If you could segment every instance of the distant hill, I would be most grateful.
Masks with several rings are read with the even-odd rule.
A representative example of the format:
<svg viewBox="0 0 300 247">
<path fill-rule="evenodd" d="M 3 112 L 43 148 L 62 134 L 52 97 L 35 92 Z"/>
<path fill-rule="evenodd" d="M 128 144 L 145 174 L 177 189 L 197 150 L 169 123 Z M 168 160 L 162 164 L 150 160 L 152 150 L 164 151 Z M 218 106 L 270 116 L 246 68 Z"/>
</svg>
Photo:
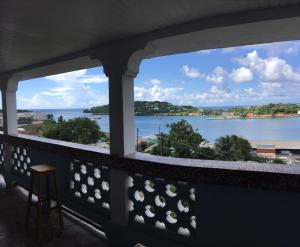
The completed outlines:
<svg viewBox="0 0 300 247">
<path fill-rule="evenodd" d="M 202 115 L 202 110 L 192 106 L 186 105 L 181 106 L 175 105 L 172 104 L 168 102 L 152 101 L 135 101 L 135 114 L 139 116 L 156 115 Z M 106 115 L 109 114 L 109 105 L 102 105 L 104 106 L 91 107 L 93 108 L 83 110 L 86 113 L 90 113 L 102 115 Z"/>
<path fill-rule="evenodd" d="M 268 117 L 268 115 L 275 117 L 284 116 L 295 115 L 299 114 L 300 108 L 299 104 L 287 104 L 279 103 L 275 104 L 271 103 L 266 105 L 262 105 L 247 107 L 233 107 L 226 110 L 222 109 L 203 109 L 187 105 L 174 105 L 168 102 L 152 101 L 135 101 L 135 114 L 138 116 L 151 116 L 155 115 L 166 116 L 172 116 L 176 115 L 180 116 L 193 115 L 220 116 L 228 118 L 235 117 L 246 117 L 251 118 L 257 116 L 263 116 Z M 103 105 L 84 110 L 85 113 L 89 113 L 101 115 L 109 115 L 109 105 Z"/>
<path fill-rule="evenodd" d="M 248 107 L 236 107 L 229 110 L 230 113 L 231 111 L 235 115 L 245 116 L 250 114 L 257 115 L 276 115 L 281 114 L 285 115 L 290 114 L 297 114 L 300 110 L 300 106 L 297 104 L 292 104 L 276 103 L 278 104 L 269 103 L 271 104 Z"/>
</svg>

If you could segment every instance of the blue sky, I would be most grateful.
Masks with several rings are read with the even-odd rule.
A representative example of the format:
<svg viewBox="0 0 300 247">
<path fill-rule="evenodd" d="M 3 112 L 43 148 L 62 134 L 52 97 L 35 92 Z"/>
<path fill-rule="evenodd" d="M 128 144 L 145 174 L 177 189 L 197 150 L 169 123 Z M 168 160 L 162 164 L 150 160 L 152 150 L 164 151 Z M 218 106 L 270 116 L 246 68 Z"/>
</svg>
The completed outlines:
<svg viewBox="0 0 300 247">
<path fill-rule="evenodd" d="M 221 49 L 216 49 L 156 58 L 144 60 L 140 68 L 140 72 L 135 80 L 135 100 L 153 100 L 168 101 L 175 104 L 188 104 L 196 106 L 217 106 L 250 105 L 281 102 L 288 103 L 300 103 L 300 41 L 283 42 Z M 17 94 L 17 103 L 19 109 L 68 108 L 84 108 L 108 103 L 108 82 L 101 67 L 94 68 L 20 82 Z"/>
</svg>

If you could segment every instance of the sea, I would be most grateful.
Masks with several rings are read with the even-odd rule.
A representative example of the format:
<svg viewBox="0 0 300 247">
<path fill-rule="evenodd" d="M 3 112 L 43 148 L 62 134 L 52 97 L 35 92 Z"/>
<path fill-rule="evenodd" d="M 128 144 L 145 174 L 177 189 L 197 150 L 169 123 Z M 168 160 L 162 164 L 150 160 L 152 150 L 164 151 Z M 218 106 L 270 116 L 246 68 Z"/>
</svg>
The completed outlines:
<svg viewBox="0 0 300 247">
<path fill-rule="evenodd" d="M 147 138 L 148 137 L 159 133 L 159 129 L 162 132 L 168 132 L 167 124 L 173 123 L 185 118 L 192 126 L 196 130 L 207 140 L 212 143 L 218 138 L 225 135 L 232 135 L 234 134 L 245 138 L 249 140 L 271 140 L 300 141 L 300 117 L 290 118 L 258 119 L 223 119 L 211 120 L 207 119 L 207 116 L 136 116 L 135 119 L 136 130 L 138 131 L 138 136 Z M 81 117 L 87 117 L 92 118 L 92 114 L 88 113 L 83 113 L 83 109 L 42 109 L 34 110 L 31 111 L 43 112 L 53 115 L 56 120 L 59 116 L 63 116 L 65 120 Z M 99 119 L 95 119 L 102 131 L 109 132 L 109 115 L 100 115 Z"/>
</svg>

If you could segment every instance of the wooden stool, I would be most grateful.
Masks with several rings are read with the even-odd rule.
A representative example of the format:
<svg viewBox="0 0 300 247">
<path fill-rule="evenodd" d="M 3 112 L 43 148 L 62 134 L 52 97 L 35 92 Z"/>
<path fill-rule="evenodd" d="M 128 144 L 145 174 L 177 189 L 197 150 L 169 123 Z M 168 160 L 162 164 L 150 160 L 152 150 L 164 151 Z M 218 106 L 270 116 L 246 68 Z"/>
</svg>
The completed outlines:
<svg viewBox="0 0 300 247">
<path fill-rule="evenodd" d="M 31 175 L 31 179 L 29 189 L 26 218 L 25 226 L 28 228 L 28 226 L 30 215 L 31 207 L 32 205 L 37 206 L 37 216 L 36 229 L 36 233 L 37 239 L 39 236 L 40 218 L 42 203 L 46 201 L 47 205 L 48 217 L 50 214 L 50 210 L 57 209 L 59 218 L 60 230 L 62 233 L 63 225 L 63 221 L 61 208 L 61 204 L 58 187 L 56 175 L 56 168 L 52 166 L 41 164 L 43 165 L 38 165 L 30 167 Z M 56 197 L 56 206 L 51 208 L 50 187 L 50 178 L 51 174 L 53 177 L 54 186 Z M 37 203 L 32 201 L 32 197 L 34 185 L 35 176 L 37 176 L 38 186 L 37 195 L 38 199 Z M 41 179 L 43 175 L 46 179 L 46 189 L 47 194 L 46 199 L 42 198 L 41 191 Z"/>
</svg>

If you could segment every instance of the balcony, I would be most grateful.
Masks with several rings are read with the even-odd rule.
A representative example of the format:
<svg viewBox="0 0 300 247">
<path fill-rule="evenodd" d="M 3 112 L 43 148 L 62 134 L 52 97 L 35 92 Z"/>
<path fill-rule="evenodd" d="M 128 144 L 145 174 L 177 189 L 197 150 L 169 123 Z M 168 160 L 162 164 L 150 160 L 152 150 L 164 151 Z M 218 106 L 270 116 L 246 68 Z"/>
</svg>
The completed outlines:
<svg viewBox="0 0 300 247">
<path fill-rule="evenodd" d="M 23 229 L 25 214 L 26 190 L 29 183 L 29 166 L 41 163 L 46 163 L 56 166 L 66 219 L 64 234 L 59 238 L 55 238 L 55 213 L 51 220 L 50 228 L 43 237 L 48 245 L 68 246 L 68 240 L 78 239 L 75 246 L 85 246 L 86 242 L 92 244 L 88 246 L 134 246 L 139 243 L 148 246 L 200 246 L 218 246 L 224 243 L 234 246 L 264 246 L 268 245 L 281 246 L 299 241 L 298 224 L 300 217 L 297 212 L 300 205 L 299 186 L 300 168 L 291 166 L 235 162 L 191 160 L 151 156 L 139 153 L 123 158 L 111 155 L 95 148 L 90 149 L 83 145 L 60 142 L 26 135 L 10 136 L 1 135 L 1 170 L 8 186 L 18 184 L 6 195 L 2 190 L 1 203 L 1 233 L 5 235 L 0 238 L 1 246 L 16 246 L 23 241 L 34 241 L 30 233 L 25 233 Z M 123 217 L 123 225 L 114 222 Z M 10 169 L 4 165 L 10 163 L 5 159 L 12 160 Z"/>
<path fill-rule="evenodd" d="M 49 230 L 45 229 L 41 244 L 48 246 L 117 246 L 128 247 L 142 245 L 151 247 L 210 246 L 299 246 L 300 167 L 271 164 L 179 159 L 147 155 L 135 152 L 134 89 L 134 80 L 144 59 L 193 51 L 300 39 L 300 6 L 297 0 L 255 1 L 184 1 L 176 0 L 160 2 L 150 1 L 103 1 L 84 2 L 66 1 L 32 1 L 24 2 L 12 0 L 0 2 L 0 85 L 2 101 L 3 131 L 0 135 L 0 172 L 3 176 L 6 188 L 1 188 L 0 207 L 0 246 L 32 246 L 36 244 L 31 234 L 24 231 L 26 191 L 29 184 L 30 166 L 42 163 L 51 164 L 57 168 L 59 184 L 65 217 L 65 230 L 59 238 L 55 235 L 55 215 L 50 219 Z M 19 81 L 68 72 L 103 65 L 103 70 L 109 81 L 109 97 L 110 147 L 109 151 L 82 145 L 17 134 L 17 91 Z"/>
</svg>

